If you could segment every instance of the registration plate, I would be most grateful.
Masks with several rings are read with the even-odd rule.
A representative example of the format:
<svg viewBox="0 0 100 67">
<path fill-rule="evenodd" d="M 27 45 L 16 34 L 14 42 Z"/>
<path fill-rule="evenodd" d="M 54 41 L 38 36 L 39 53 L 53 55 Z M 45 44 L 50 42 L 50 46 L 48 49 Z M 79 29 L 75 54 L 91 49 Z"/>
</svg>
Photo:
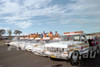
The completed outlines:
<svg viewBox="0 0 100 67">
<path fill-rule="evenodd" d="M 51 55 L 51 58 L 57 58 L 53 55 Z"/>
</svg>

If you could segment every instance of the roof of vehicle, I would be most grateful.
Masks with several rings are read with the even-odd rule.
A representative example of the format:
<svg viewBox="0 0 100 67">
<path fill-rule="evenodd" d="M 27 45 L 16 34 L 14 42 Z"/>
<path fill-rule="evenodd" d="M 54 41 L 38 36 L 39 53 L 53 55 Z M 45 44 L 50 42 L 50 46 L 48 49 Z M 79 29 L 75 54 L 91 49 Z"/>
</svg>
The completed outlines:
<svg viewBox="0 0 100 67">
<path fill-rule="evenodd" d="M 78 35 L 83 34 L 83 31 L 76 31 L 74 32 L 64 32 L 63 36 L 64 35 Z"/>
</svg>

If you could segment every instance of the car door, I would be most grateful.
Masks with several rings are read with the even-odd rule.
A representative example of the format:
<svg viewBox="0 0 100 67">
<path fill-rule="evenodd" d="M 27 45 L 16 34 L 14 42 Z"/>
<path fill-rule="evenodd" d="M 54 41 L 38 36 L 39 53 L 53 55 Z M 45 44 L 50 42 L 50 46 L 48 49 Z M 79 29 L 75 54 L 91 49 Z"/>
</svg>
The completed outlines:
<svg viewBox="0 0 100 67">
<path fill-rule="evenodd" d="M 84 44 L 81 45 L 81 51 L 84 52 L 88 51 L 89 47 L 89 44 L 87 39 L 85 35 L 81 35 L 80 37 L 80 41 Z"/>
</svg>

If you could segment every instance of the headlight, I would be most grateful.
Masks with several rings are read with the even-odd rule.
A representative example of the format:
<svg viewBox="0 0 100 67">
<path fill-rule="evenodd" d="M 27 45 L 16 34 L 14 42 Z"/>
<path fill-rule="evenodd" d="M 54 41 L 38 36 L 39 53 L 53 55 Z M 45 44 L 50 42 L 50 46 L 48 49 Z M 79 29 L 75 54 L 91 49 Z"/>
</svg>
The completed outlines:
<svg viewBox="0 0 100 67">
<path fill-rule="evenodd" d="M 64 53 L 66 52 L 62 53 L 68 55 L 68 53 Z"/>
<path fill-rule="evenodd" d="M 44 50 L 44 52 L 47 52 L 47 50 Z"/>
<path fill-rule="evenodd" d="M 34 47 L 38 47 L 38 45 L 34 45 L 36 46 L 32 46 Z"/>
</svg>

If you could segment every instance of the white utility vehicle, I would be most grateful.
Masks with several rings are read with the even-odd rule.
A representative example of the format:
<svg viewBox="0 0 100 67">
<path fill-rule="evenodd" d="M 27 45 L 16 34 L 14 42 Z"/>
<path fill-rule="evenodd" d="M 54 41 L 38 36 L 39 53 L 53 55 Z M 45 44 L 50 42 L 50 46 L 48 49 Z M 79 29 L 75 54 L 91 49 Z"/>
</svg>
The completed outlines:
<svg viewBox="0 0 100 67">
<path fill-rule="evenodd" d="M 9 46 L 17 46 L 19 41 L 18 37 L 14 37 L 11 41 L 11 42 L 8 43 Z"/>
<path fill-rule="evenodd" d="M 82 32 L 84 31 L 78 31 L 74 32 L 67 32 L 63 34 L 65 35 L 62 36 L 60 41 L 58 42 L 54 42 L 47 44 L 45 44 L 44 49 L 45 49 L 44 52 L 45 55 L 50 57 L 51 60 L 54 60 L 56 58 L 61 59 L 70 60 L 75 63 L 76 62 L 78 61 L 79 57 L 79 56 L 83 55 L 87 53 L 89 53 L 91 45 L 92 46 L 94 46 L 92 47 L 96 46 L 96 50 L 95 50 L 99 55 L 100 47 L 100 43 L 94 44 L 91 43 L 94 42 L 90 40 L 92 39 L 88 40 L 87 41 L 86 35 Z"/>
<path fill-rule="evenodd" d="M 44 53 L 44 45 L 36 45 L 32 48 L 32 52 L 36 55 L 45 56 Z"/>
<path fill-rule="evenodd" d="M 32 51 L 32 49 L 36 44 L 37 46 L 38 42 L 34 40 L 31 40 L 29 41 L 25 44 L 23 45 L 26 45 L 25 48 L 27 51 Z"/>
<path fill-rule="evenodd" d="M 28 51 L 37 52 L 35 49 L 39 48 L 39 46 L 41 50 L 43 49 L 41 49 L 42 45 L 44 45 L 46 41 L 47 41 L 51 38 L 46 38 L 48 37 L 42 39 L 44 40 L 41 40 L 41 38 L 37 38 L 33 39 L 31 38 L 29 39 L 24 43 L 19 44 L 19 47 L 22 49 L 26 49 Z M 42 42 L 41 43 L 41 41 L 42 41 Z M 36 48 L 36 46 L 37 46 L 37 47 Z M 41 47 L 40 47 L 40 46 L 41 46 Z"/>
<path fill-rule="evenodd" d="M 26 50 L 34 52 L 35 49 L 32 48 L 40 48 L 38 47 L 44 45 L 44 41 L 41 40 L 41 38 L 36 38 L 33 40 L 31 40 L 27 42 L 25 48 Z M 42 41 L 42 42 L 41 43 L 41 41 Z"/>
<path fill-rule="evenodd" d="M 19 37 L 18 43 L 16 47 L 19 47 L 20 49 L 24 49 L 25 43 L 28 41 L 28 37 L 23 38 L 25 37 Z"/>
<path fill-rule="evenodd" d="M 32 52 L 37 55 L 44 56 L 45 56 L 44 53 L 44 45 L 49 42 L 50 42 L 50 37 L 43 37 L 42 41 L 41 38 L 35 38 L 36 42 L 37 41 L 36 45 L 32 46 Z"/>
<path fill-rule="evenodd" d="M 26 39 L 20 39 L 18 45 L 19 48 L 23 50 L 25 50 L 25 48 L 27 44 L 28 43 L 32 40 Z"/>
</svg>

